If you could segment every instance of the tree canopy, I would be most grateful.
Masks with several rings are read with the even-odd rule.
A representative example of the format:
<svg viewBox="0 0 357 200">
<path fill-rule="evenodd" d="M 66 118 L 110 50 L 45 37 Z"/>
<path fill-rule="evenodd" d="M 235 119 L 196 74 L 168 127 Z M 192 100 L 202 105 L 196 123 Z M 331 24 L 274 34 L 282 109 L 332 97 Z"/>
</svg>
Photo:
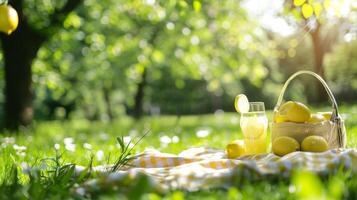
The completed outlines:
<svg viewBox="0 0 357 200">
<path fill-rule="evenodd" d="M 181 114 L 211 112 L 218 109 L 233 110 L 232 97 L 239 93 L 246 93 L 254 100 L 264 100 L 269 107 L 273 106 L 283 80 L 296 70 L 308 68 L 317 71 L 326 68 L 330 80 L 338 80 L 332 75 L 333 67 L 343 62 L 342 56 L 346 47 L 333 48 L 343 41 L 346 34 L 354 35 L 351 40 L 355 40 L 353 5 L 349 5 L 348 15 L 339 12 L 345 4 L 332 1 L 307 1 L 303 0 L 285 1 L 283 9 L 275 15 L 283 18 L 298 31 L 289 36 L 283 36 L 262 26 L 259 21 L 250 15 L 250 10 L 241 5 L 244 1 L 230 0 L 226 1 L 174 0 L 104 0 L 100 2 L 92 0 L 78 1 L 55 0 L 29 1 L 14 0 L 8 2 L 19 12 L 20 20 L 19 30 L 9 37 L 2 35 L 3 52 L 0 56 L 0 67 L 14 69 L 6 65 L 7 40 L 20 41 L 15 37 L 25 30 L 23 46 L 31 51 L 32 57 L 25 62 L 30 73 L 27 102 L 22 108 L 26 110 L 33 98 L 36 117 L 46 119 L 80 117 L 95 119 L 109 120 L 126 113 L 139 117 L 144 113 L 154 113 Z M 303 87 L 296 87 L 294 93 L 304 96 Z M 4 78 L 8 77 L 6 70 L 0 70 L 0 76 Z M 13 54 L 21 57 L 29 53 L 25 51 Z M 326 52 L 330 62 L 324 66 Z M 305 40 L 307 34 L 311 34 L 312 41 Z M 2 102 L 6 101 L 7 93 L 0 98 Z M 5 82 L 1 82 L 1 87 L 7 91 Z M 305 94 L 315 96 L 314 92 Z"/>
</svg>

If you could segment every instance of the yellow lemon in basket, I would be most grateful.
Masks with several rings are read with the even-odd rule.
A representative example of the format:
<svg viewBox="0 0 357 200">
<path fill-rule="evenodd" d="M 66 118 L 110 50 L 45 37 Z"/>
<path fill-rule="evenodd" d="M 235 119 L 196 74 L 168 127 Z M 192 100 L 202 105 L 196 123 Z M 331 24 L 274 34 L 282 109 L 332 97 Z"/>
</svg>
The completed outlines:
<svg viewBox="0 0 357 200">
<path fill-rule="evenodd" d="M 278 111 L 279 114 L 282 115 L 287 115 L 287 113 L 291 108 L 294 104 L 294 102 L 292 101 L 288 101 L 286 102 L 280 106 L 279 110 Z"/>
<path fill-rule="evenodd" d="M 300 123 L 305 122 L 309 120 L 311 116 L 311 113 L 308 107 L 305 105 L 299 102 L 293 101 L 289 101 L 285 103 L 280 107 L 278 112 L 280 116 L 285 116 L 287 120 L 288 121 Z"/>
<path fill-rule="evenodd" d="M 234 105 L 237 112 L 241 113 L 245 113 L 249 111 L 249 102 L 247 96 L 243 94 L 240 94 L 235 97 Z"/>
<path fill-rule="evenodd" d="M 302 142 L 301 147 L 303 151 L 314 152 L 323 152 L 327 150 L 328 150 L 328 145 L 326 140 L 321 136 L 320 136 L 312 135 L 314 136 L 309 136 L 305 138 Z"/>
<path fill-rule="evenodd" d="M 332 115 L 332 112 L 318 112 L 318 114 L 321 114 L 326 120 L 330 120 Z"/>
<path fill-rule="evenodd" d="M 241 156 L 245 154 L 245 147 L 244 140 L 237 140 L 230 142 L 226 147 L 227 157 L 231 159 L 233 159 Z"/>
<path fill-rule="evenodd" d="M 319 123 L 327 120 L 325 118 L 322 114 L 316 113 L 318 114 L 312 114 L 309 120 L 308 119 L 308 123 Z"/>
<path fill-rule="evenodd" d="M 290 121 L 288 120 L 286 115 L 280 115 L 279 113 L 275 113 L 274 116 L 274 122 L 278 123 L 285 122 Z"/>
<path fill-rule="evenodd" d="M 283 156 L 292 152 L 299 151 L 300 149 L 300 144 L 294 138 L 285 136 L 282 136 L 275 139 L 272 145 L 272 149 L 273 153 L 279 156 Z"/>
</svg>

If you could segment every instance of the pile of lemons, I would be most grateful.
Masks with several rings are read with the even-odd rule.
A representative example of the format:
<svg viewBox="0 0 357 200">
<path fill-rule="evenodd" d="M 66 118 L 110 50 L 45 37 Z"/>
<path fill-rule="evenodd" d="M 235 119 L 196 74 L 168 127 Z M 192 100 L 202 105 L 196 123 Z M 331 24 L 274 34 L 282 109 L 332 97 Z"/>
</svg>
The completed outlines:
<svg viewBox="0 0 357 200">
<path fill-rule="evenodd" d="M 274 115 L 274 122 L 277 123 L 287 122 L 302 123 L 321 123 L 330 120 L 332 112 L 316 113 L 312 114 L 310 110 L 307 106 L 302 103 L 294 101 L 289 101 L 284 103 Z M 328 143 L 322 136 L 312 135 L 307 137 L 300 143 L 292 137 L 282 136 L 275 139 L 272 144 L 272 150 L 274 154 L 281 156 L 285 155 L 292 152 L 296 151 L 321 152 L 328 150 Z"/>
</svg>

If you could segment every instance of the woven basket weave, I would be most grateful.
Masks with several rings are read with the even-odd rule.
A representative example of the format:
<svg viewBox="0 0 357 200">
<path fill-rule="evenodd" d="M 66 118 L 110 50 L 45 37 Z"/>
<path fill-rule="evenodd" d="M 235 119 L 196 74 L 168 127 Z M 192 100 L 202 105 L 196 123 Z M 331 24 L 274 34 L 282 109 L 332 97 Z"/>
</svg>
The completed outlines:
<svg viewBox="0 0 357 200">
<path fill-rule="evenodd" d="M 274 111 L 274 115 L 277 113 L 283 101 L 283 97 L 288 86 L 293 79 L 300 75 L 310 75 L 314 77 L 319 80 L 324 87 L 327 93 L 332 104 L 332 113 L 330 121 L 325 121 L 318 123 L 301 123 L 287 122 L 275 123 L 274 120 L 271 124 L 271 141 L 274 142 L 275 138 L 282 136 L 288 136 L 294 138 L 301 143 L 304 138 L 311 135 L 318 135 L 324 137 L 328 143 L 330 149 L 345 147 L 346 141 L 346 131 L 343 120 L 339 114 L 337 104 L 333 94 L 324 80 L 317 74 L 313 72 L 309 71 L 298 71 L 289 78 L 285 83 L 280 94 L 276 105 Z"/>
</svg>

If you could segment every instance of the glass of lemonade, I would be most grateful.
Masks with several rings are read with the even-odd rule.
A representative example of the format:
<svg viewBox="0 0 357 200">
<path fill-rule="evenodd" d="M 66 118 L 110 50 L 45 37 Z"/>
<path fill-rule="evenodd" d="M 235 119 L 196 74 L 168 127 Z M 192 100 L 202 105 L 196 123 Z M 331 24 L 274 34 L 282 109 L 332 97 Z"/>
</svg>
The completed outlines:
<svg viewBox="0 0 357 200">
<path fill-rule="evenodd" d="M 245 145 L 246 149 L 246 154 L 248 155 L 266 153 L 267 151 L 267 136 L 268 120 L 265 113 L 265 109 L 264 102 L 249 102 L 249 112 L 242 113 L 240 121 L 240 124 L 244 138 Z"/>
</svg>

